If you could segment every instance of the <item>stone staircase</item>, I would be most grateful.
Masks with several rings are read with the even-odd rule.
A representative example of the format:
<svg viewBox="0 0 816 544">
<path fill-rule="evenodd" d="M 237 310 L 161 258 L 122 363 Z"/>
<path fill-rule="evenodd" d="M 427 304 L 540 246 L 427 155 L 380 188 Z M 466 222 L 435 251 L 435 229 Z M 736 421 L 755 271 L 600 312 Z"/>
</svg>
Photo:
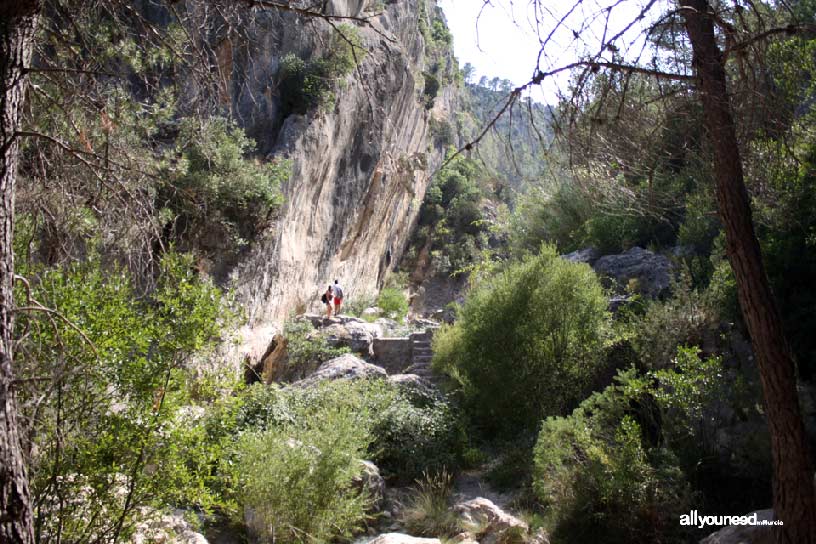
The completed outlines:
<svg viewBox="0 0 816 544">
<path fill-rule="evenodd" d="M 434 329 L 429 328 L 421 333 L 414 333 L 410 335 L 411 345 L 411 364 L 402 372 L 408 374 L 415 374 L 430 381 L 433 380 L 433 372 L 431 366 L 432 354 L 431 341 Z"/>
</svg>

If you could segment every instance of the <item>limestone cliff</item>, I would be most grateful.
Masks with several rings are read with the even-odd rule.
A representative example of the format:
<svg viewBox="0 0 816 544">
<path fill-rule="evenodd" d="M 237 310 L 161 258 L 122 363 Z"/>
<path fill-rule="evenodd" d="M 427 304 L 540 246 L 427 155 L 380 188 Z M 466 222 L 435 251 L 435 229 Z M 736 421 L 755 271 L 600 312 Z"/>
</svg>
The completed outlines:
<svg viewBox="0 0 816 544">
<path fill-rule="evenodd" d="M 281 59 L 289 52 L 306 58 L 323 54 L 333 31 L 329 24 L 319 18 L 306 20 L 293 14 L 262 14 L 251 21 L 252 40 L 239 49 L 225 40 L 217 49 L 233 111 L 247 130 L 270 155 L 289 157 L 293 165 L 292 177 L 284 188 L 285 203 L 275 227 L 256 243 L 233 271 L 231 281 L 253 327 L 281 322 L 288 315 L 315 303 L 329 282 L 339 278 L 348 298 L 375 293 L 390 268 L 398 262 L 412 229 L 432 171 L 441 163 L 443 150 L 434 147 L 430 131 L 430 118 L 450 113 L 456 92 L 443 86 L 429 97 L 424 76 L 439 59 L 428 54 L 427 27 L 431 17 L 442 17 L 432 0 L 409 0 L 369 6 L 367 1 L 339 0 L 326 5 L 327 14 L 360 17 L 381 9 L 381 14 L 371 19 L 372 25 L 356 27 L 367 52 L 337 91 L 335 106 L 283 117 L 282 100 L 277 85 Z"/>
</svg>

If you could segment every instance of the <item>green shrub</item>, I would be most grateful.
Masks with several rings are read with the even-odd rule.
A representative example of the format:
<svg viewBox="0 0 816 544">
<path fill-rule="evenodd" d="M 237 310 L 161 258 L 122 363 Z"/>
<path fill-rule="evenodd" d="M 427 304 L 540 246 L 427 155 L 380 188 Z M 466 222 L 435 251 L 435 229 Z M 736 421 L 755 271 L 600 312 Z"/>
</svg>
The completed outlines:
<svg viewBox="0 0 816 544">
<path fill-rule="evenodd" d="M 303 114 L 315 108 L 328 108 L 335 100 L 334 90 L 337 83 L 351 73 L 356 63 L 362 60 L 366 51 L 362 46 L 362 41 L 356 28 L 348 24 L 339 24 L 333 32 L 330 44 L 324 57 L 304 60 L 291 52 L 282 58 L 279 73 L 279 88 L 282 101 L 283 117 L 292 113 Z"/>
<path fill-rule="evenodd" d="M 640 362 L 650 369 L 662 368 L 670 365 L 679 345 L 703 345 L 704 337 L 718 326 L 720 317 L 717 303 L 709 291 L 701 289 L 692 289 L 688 277 L 684 275 L 672 288 L 673 296 L 663 301 L 658 300 L 645 302 L 642 315 L 632 317 L 629 328 L 632 332 L 631 342 Z"/>
<path fill-rule="evenodd" d="M 361 474 L 362 467 L 360 463 L 371 440 L 370 429 L 363 419 L 349 408 L 323 412 L 318 416 L 306 418 L 295 423 L 244 435 L 238 445 L 239 502 L 251 513 L 249 525 L 253 531 L 274 542 L 321 542 L 348 537 L 364 523 L 371 500 L 364 489 L 355 488 L 352 481 Z"/>
<path fill-rule="evenodd" d="M 376 306 L 377 302 L 377 296 L 370 294 L 362 294 L 360 295 L 348 297 L 348 300 L 343 300 L 343 310 L 350 315 L 358 317 L 366 317 L 362 315 L 365 309 Z"/>
<path fill-rule="evenodd" d="M 745 434 L 734 428 L 733 414 L 738 413 L 740 420 L 751 420 L 763 429 L 758 413 L 749 413 L 759 393 L 746 388 L 740 375 L 725 370 L 719 358 L 700 359 L 697 348 L 679 348 L 670 367 L 640 375 L 633 369 L 618 373 L 614 384 L 588 398 L 567 418 L 549 418 L 543 423 L 534 452 L 533 490 L 549 513 L 549 523 L 554 542 L 582 541 L 594 534 L 603 534 L 608 542 L 685 542 L 692 536 L 681 531 L 676 519 L 694 505 L 738 512 L 750 507 L 751 501 L 762 500 L 762 493 L 768 494 L 769 468 L 767 433 L 753 431 L 724 443 L 721 432 Z"/>
<path fill-rule="evenodd" d="M 552 246 L 543 246 L 539 255 L 528 257 L 485 279 L 472 290 L 458 314 L 458 321 L 452 326 L 442 328 L 434 337 L 434 365 L 454 378 L 461 386 L 469 412 L 477 423 L 490 432 L 512 433 L 522 429 L 532 429 L 544 416 L 564 413 L 576 404 L 590 382 L 600 361 L 609 326 L 606 297 L 596 276 L 587 265 L 568 262 L 559 258 Z"/>
<path fill-rule="evenodd" d="M 259 430 L 295 424 L 303 420 L 323 417 L 330 412 L 348 409 L 360 416 L 361 424 L 372 430 L 373 437 L 367 457 L 377 464 L 384 476 L 409 482 L 427 471 L 457 468 L 463 441 L 459 412 L 445 400 L 424 398 L 396 388 L 381 380 L 368 381 L 337 381 L 306 389 L 282 388 L 274 384 L 269 386 L 255 384 L 242 393 L 236 406 L 223 416 L 229 421 L 223 425 L 234 435 L 250 429 Z"/>
<path fill-rule="evenodd" d="M 646 400 L 642 393 L 646 383 L 636 379 L 630 372 L 619 379 L 621 384 L 595 394 L 567 418 L 550 418 L 544 422 L 534 452 L 533 489 L 548 512 L 548 523 L 553 542 L 583 541 L 603 533 L 605 542 L 685 542 L 687 535 L 679 535 L 678 516 L 690 508 L 692 496 L 686 479 L 670 451 L 651 447 L 644 439 L 644 425 L 651 425 L 648 409 L 630 415 L 631 407 Z"/>
<path fill-rule="evenodd" d="M 586 236 L 585 224 L 593 210 L 589 200 L 575 185 L 568 182 L 560 182 L 548 191 L 538 187 L 532 187 L 520 197 L 511 219 L 510 238 L 512 251 L 519 256 L 528 252 L 537 252 L 543 242 L 556 244 L 560 251 L 569 252 L 577 249 L 585 242 Z"/>
<path fill-rule="evenodd" d="M 16 319 L 15 373 L 20 382 L 15 386 L 27 432 L 25 436 L 32 497 L 39 506 L 34 517 L 44 539 L 62 537 L 75 542 L 85 542 L 84 536 L 94 532 L 123 535 L 132 528 L 137 510 L 155 502 L 198 505 L 206 510 L 220 501 L 208 486 L 214 452 L 190 422 L 180 416 L 178 407 L 189 402 L 184 365 L 218 341 L 223 326 L 229 326 L 231 314 L 224 306 L 220 290 L 195 275 L 191 257 L 167 253 L 159 264 L 155 288 L 146 294 L 138 291 L 125 271 L 115 267 L 106 268 L 96 255 L 62 268 L 27 267 L 21 259 L 17 273 L 29 278 L 31 293 L 18 282 L 14 295 L 23 307 L 28 296 L 59 313 L 59 319 L 46 312 L 19 312 Z M 132 495 L 121 492 L 132 488 Z"/>
<path fill-rule="evenodd" d="M 446 468 L 452 470 L 458 466 L 464 440 L 459 414 L 447 401 L 438 400 L 419 404 L 406 393 L 400 392 L 386 408 L 377 416 L 374 428 L 375 439 L 373 445 L 375 459 L 385 476 L 407 482 L 419 477 L 424 472 L 437 472 Z"/>
<path fill-rule="evenodd" d="M 377 300 L 377 306 L 383 310 L 385 316 L 392 319 L 401 320 L 407 315 L 408 309 L 408 301 L 402 289 L 394 287 L 388 287 L 381 290 Z"/>
<path fill-rule="evenodd" d="M 318 332 L 309 321 L 302 319 L 292 319 L 285 322 L 283 334 L 286 340 L 288 366 L 297 367 L 308 365 L 316 365 L 352 351 L 347 347 L 336 348 L 329 345 L 325 337 Z"/>
<path fill-rule="evenodd" d="M 486 234 L 487 230 L 480 206 L 482 199 L 488 194 L 480 184 L 480 169 L 476 161 L 459 156 L 447 163 L 441 171 L 437 173 L 427 191 L 420 212 L 419 227 L 414 244 L 418 248 L 429 242 L 436 270 L 447 273 L 458 273 L 472 265 L 479 259 L 482 250 L 487 248 Z"/>
<path fill-rule="evenodd" d="M 281 184 L 290 176 L 291 161 L 279 160 L 263 163 L 246 158 L 255 148 L 255 143 L 244 134 L 243 130 L 224 118 L 215 117 L 205 120 L 189 118 L 182 120 L 174 151 L 176 157 L 163 171 L 167 184 L 160 190 L 159 203 L 171 218 L 171 230 L 181 239 L 195 242 L 210 250 L 212 233 L 207 230 L 216 227 L 224 231 L 226 240 L 220 240 L 221 245 L 244 244 L 255 237 L 282 202 Z"/>
</svg>

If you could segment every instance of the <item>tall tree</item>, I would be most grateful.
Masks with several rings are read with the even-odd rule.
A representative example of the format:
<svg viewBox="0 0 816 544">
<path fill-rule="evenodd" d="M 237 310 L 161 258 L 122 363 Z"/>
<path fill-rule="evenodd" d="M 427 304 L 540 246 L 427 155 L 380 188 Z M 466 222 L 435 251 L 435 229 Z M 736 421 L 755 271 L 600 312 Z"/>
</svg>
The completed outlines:
<svg viewBox="0 0 816 544">
<path fill-rule="evenodd" d="M 712 145 L 718 207 L 726 235 L 728 257 L 735 276 L 742 313 L 758 360 L 770 430 L 774 463 L 774 508 L 776 516 L 785 522 L 777 541 L 791 544 L 816 542 L 816 497 L 813 480 L 813 468 L 798 402 L 794 361 L 783 331 L 782 320 L 763 266 L 759 243 L 754 230 L 751 207 L 744 180 L 743 168 L 728 91 L 723 56 L 715 36 L 713 14 L 707 0 L 690 0 L 679 8 L 684 12 L 685 26 L 693 51 L 693 63 L 698 80 L 698 92 L 703 107 L 707 134 Z"/>
<path fill-rule="evenodd" d="M 13 356 L 12 343 L 14 308 L 12 294 L 14 274 L 12 242 L 14 205 L 14 189 L 17 172 L 19 145 L 18 131 L 20 127 L 28 79 L 27 71 L 32 57 L 34 37 L 41 7 L 40 1 L 7 0 L 0 3 L 0 83 L 2 90 L 0 97 L 0 203 L 0 542 L 29 544 L 34 540 L 30 494 L 17 422 L 17 410 L 14 393 Z"/>
</svg>

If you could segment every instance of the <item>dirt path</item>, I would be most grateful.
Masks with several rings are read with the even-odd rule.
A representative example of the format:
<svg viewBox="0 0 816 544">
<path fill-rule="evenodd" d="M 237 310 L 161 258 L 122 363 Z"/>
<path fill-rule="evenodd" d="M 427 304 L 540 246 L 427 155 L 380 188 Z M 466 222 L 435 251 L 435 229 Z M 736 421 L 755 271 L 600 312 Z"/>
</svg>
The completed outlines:
<svg viewBox="0 0 816 544">
<path fill-rule="evenodd" d="M 491 488 L 491 487 L 485 479 L 485 469 L 475 469 L 473 470 L 463 471 L 455 478 L 453 488 L 453 495 L 456 503 L 464 502 L 478 497 L 482 497 L 488 499 L 503 509 L 514 499 L 513 494 L 502 493 Z"/>
</svg>

